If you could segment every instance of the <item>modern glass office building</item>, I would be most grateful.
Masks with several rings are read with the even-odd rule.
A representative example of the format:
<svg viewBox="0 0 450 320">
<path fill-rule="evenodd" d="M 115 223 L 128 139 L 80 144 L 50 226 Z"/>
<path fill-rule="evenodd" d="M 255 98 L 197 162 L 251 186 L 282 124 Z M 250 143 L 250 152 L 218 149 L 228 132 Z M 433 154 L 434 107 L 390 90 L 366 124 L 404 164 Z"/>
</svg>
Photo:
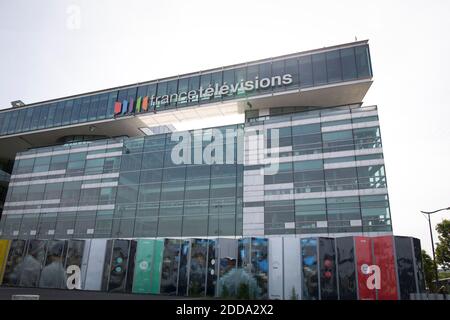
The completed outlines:
<svg viewBox="0 0 450 320">
<path fill-rule="evenodd" d="M 62 267 L 79 266 L 82 275 L 80 289 L 177 295 L 290 299 L 408 299 L 410 293 L 424 291 L 420 257 L 420 244 L 417 239 L 393 237 L 379 120 L 376 106 L 362 107 L 362 101 L 372 82 L 372 71 L 367 40 L 214 69 L 7 109 L 0 111 L 0 205 L 1 268 L 4 286 L 65 287 L 66 276 L 46 278 L 45 267 L 57 261 Z M 366 287 L 368 274 L 361 265 L 381 267 L 383 289 Z M 31 258 L 37 267 L 32 280 L 23 275 L 23 267 Z M 223 119 L 221 126 L 211 127 L 209 119 Z"/>
</svg>

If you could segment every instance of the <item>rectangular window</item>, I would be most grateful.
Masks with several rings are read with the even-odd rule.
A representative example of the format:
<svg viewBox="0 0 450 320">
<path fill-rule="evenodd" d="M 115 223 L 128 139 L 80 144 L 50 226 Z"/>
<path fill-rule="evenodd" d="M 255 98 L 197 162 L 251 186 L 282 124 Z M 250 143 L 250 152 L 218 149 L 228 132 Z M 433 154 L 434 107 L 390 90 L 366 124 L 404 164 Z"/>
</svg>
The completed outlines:
<svg viewBox="0 0 450 320">
<path fill-rule="evenodd" d="M 187 104 L 188 98 L 187 96 L 188 92 L 188 86 L 189 78 L 183 78 L 178 80 L 178 97 L 177 106 L 184 106 Z M 202 75 L 202 81 L 201 86 L 202 84 L 203 89 L 207 88 L 209 83 L 207 79 L 206 84 L 204 81 L 206 80 L 205 77 L 207 75 Z M 201 98 L 204 99 L 206 98 Z"/>
<path fill-rule="evenodd" d="M 358 177 L 359 187 L 360 189 L 381 188 L 386 188 L 386 180 L 385 173 L 383 165 L 378 165 L 374 166 L 357 167 Z"/>
<path fill-rule="evenodd" d="M 262 79 L 266 78 L 271 79 L 272 73 L 271 68 L 271 64 L 272 63 L 269 62 L 265 63 L 259 64 L 259 77 L 260 85 L 258 91 L 267 91 L 272 90 L 272 87 L 270 85 L 265 87 L 264 86 L 265 83 L 261 81 Z"/>
<path fill-rule="evenodd" d="M 298 86 L 299 82 L 299 72 L 298 59 L 296 58 L 292 58 L 284 61 L 285 65 L 285 74 L 290 74 L 292 77 L 292 83 L 285 87 L 294 87 Z"/>
<path fill-rule="evenodd" d="M 22 130 L 22 126 L 25 119 L 25 118 L 27 111 L 28 110 L 24 109 L 19 111 L 19 114 L 15 130 L 15 132 L 21 132 Z M 0 131 L 2 126 L 1 121 L 2 123 L 1 116 L 0 114 Z"/>
<path fill-rule="evenodd" d="M 323 168 L 323 164 L 322 160 L 312 160 L 308 161 L 302 161 L 294 162 L 294 171 L 299 171 L 318 170 L 322 170 Z"/>
<path fill-rule="evenodd" d="M 202 74 L 200 80 L 200 84 L 204 91 L 209 88 L 211 88 L 215 89 L 215 83 L 212 82 L 211 73 L 204 73 L 206 74 Z M 208 96 L 204 94 L 201 98 L 201 102 L 206 102 L 214 98 L 214 94 Z M 183 80 L 183 89 L 184 87 L 186 88 L 182 91 L 187 91 L 187 79 L 183 79 L 179 81 L 181 82 Z"/>
<path fill-rule="evenodd" d="M 313 73 L 314 86 L 322 85 L 327 83 L 327 77 L 326 58 L 325 53 L 318 53 L 320 54 L 316 54 L 312 55 Z"/>
<path fill-rule="evenodd" d="M 71 120 L 71 115 L 74 102 L 74 100 L 67 100 L 65 103 L 62 120 L 62 124 L 65 125 L 69 124 Z"/>
<path fill-rule="evenodd" d="M 62 122 L 62 120 L 64 109 L 65 102 L 63 100 L 62 102 L 58 102 L 56 109 L 54 123 L 53 125 L 56 126 L 60 126 Z"/>
<path fill-rule="evenodd" d="M 341 65 L 340 54 L 338 50 L 334 51 L 328 52 L 326 54 L 326 62 L 327 72 L 328 82 L 330 83 L 340 81 L 342 80 L 342 74 Z"/>
<path fill-rule="evenodd" d="M 223 95 L 224 98 L 228 98 L 233 96 L 233 94 L 231 90 L 231 86 L 234 86 L 234 70 L 232 69 L 230 70 L 224 70 L 223 73 L 223 84 L 228 86 L 229 89 L 227 93 Z"/>
<path fill-rule="evenodd" d="M 319 133 L 321 132 L 321 128 L 320 123 L 314 123 L 316 124 L 300 125 L 292 126 L 292 135 L 295 136 L 309 134 L 315 133 Z"/>
<path fill-rule="evenodd" d="M 16 110 L 12 111 L 11 112 L 11 116 L 8 125 L 8 134 L 10 134 L 14 133 L 19 112 Z"/>
<path fill-rule="evenodd" d="M 71 124 L 78 123 L 79 119 L 79 116 L 82 104 L 82 99 L 80 98 L 76 99 L 75 98 L 74 103 L 72 108 L 71 117 Z"/>
<path fill-rule="evenodd" d="M 40 114 L 42 107 L 39 106 L 37 107 L 30 108 L 33 110 L 33 114 L 32 116 L 30 129 L 33 130 L 37 129 L 39 124 Z"/>
<path fill-rule="evenodd" d="M 161 185 L 160 183 L 153 183 L 151 184 L 143 184 L 139 186 L 138 202 L 142 203 L 145 202 L 149 202 L 160 201 Z"/>
<path fill-rule="evenodd" d="M 23 125 L 22 130 L 24 131 L 28 131 L 30 128 L 31 123 L 33 115 L 33 108 L 27 108 L 26 110 L 26 114 Z M 6 122 L 6 117 L 5 119 L 5 124 Z"/>
<path fill-rule="evenodd" d="M 191 97 L 190 99 L 188 95 L 188 104 L 194 104 L 198 102 L 198 97 L 200 81 L 200 77 L 198 76 L 194 76 L 189 78 L 188 88 L 189 92 L 193 93 L 195 90 L 195 94 L 193 96 L 191 93 L 190 97 Z"/>
<path fill-rule="evenodd" d="M 90 97 L 85 97 L 82 99 L 81 110 L 80 108 L 79 118 L 79 122 L 86 122 L 87 120 L 89 110 L 90 102 Z"/>
<path fill-rule="evenodd" d="M 169 101 L 170 99 L 168 106 L 173 107 L 175 107 L 177 103 L 178 99 L 178 80 L 172 80 L 167 82 L 167 93 L 169 96 Z"/>
<path fill-rule="evenodd" d="M 351 168 L 329 169 L 325 170 L 325 176 L 327 191 L 336 191 L 351 190 L 358 189 L 357 176 L 356 172 L 356 168 L 353 167 Z"/>
<path fill-rule="evenodd" d="M 8 129 L 9 122 L 11 115 L 11 111 L 10 113 L 9 111 L 4 113 L 4 124 L 1 128 L 1 132 L 0 132 L 2 135 L 7 133 Z M 29 110 L 33 110 L 35 108 L 29 108 Z"/>
<path fill-rule="evenodd" d="M 360 46 L 355 48 L 356 64 L 357 68 L 358 78 L 364 78 L 371 77 L 372 73 L 370 64 L 369 51 L 368 46 Z"/>
<path fill-rule="evenodd" d="M 358 149 L 364 149 L 381 148 L 382 144 L 381 143 L 381 137 L 379 127 L 370 127 L 372 128 L 367 128 L 355 129 L 353 133 L 354 134 L 355 144 L 355 148 Z"/>
<path fill-rule="evenodd" d="M 96 119 L 99 105 L 99 95 L 95 95 L 91 97 L 91 101 L 88 112 L 88 120 L 91 121 L 95 120 Z"/>
<path fill-rule="evenodd" d="M 99 99 L 99 103 L 97 109 L 97 114 L 96 118 L 99 119 L 103 119 L 107 117 L 108 99 L 108 94 L 102 94 Z"/>
<path fill-rule="evenodd" d="M 244 95 L 245 91 L 243 88 L 243 85 L 241 88 L 241 83 L 243 84 L 246 78 L 246 68 L 240 68 L 234 70 L 234 84 L 239 84 L 238 89 L 235 94 L 236 95 L 240 96 Z"/>
<path fill-rule="evenodd" d="M 2 128 L 4 124 L 3 119 L 4 121 L 4 116 L 7 114 L 3 112 L 1 113 L 0 114 L 0 133 L 2 132 Z M 24 111 L 26 112 L 26 110 L 21 110 Z"/>
<path fill-rule="evenodd" d="M 347 49 L 342 49 L 340 50 L 341 56 L 342 68 L 343 80 L 353 80 L 357 78 L 356 62 L 354 48 L 345 48 Z"/>
<path fill-rule="evenodd" d="M 106 115 L 107 118 L 112 117 L 114 113 L 114 105 L 117 100 L 118 91 L 115 91 L 108 94 L 108 103 Z"/>
</svg>

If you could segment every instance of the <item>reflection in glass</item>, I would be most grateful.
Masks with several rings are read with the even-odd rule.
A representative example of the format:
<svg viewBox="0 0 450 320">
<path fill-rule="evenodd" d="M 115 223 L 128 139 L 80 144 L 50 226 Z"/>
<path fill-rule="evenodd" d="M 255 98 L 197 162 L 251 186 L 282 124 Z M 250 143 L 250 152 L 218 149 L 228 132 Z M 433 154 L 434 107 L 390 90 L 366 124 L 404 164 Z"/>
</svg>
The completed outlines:
<svg viewBox="0 0 450 320">
<path fill-rule="evenodd" d="M 190 264 L 189 287 L 189 296 L 205 296 L 206 267 L 207 269 L 207 259 L 208 239 L 192 239 L 191 256 Z"/>
<path fill-rule="evenodd" d="M 137 241 L 130 240 L 130 244 L 129 255 L 127 270 L 126 283 L 125 291 L 129 293 L 133 292 L 132 291 L 133 280 L 134 276 L 135 262 L 135 258 L 137 247 Z"/>
<path fill-rule="evenodd" d="M 207 274 L 206 291 L 206 295 L 209 296 L 215 296 L 216 292 L 217 279 L 218 271 L 218 265 L 217 261 L 216 252 L 217 240 L 209 240 L 208 243 L 208 259 Z"/>
<path fill-rule="evenodd" d="M 164 245 L 164 249 L 162 265 L 161 278 L 161 285 L 160 292 L 163 294 L 174 295 L 178 294 L 177 293 L 178 271 L 179 265 L 181 246 L 181 240 L 171 239 L 166 239 Z"/>
<path fill-rule="evenodd" d="M 261 290 L 258 286 L 258 282 L 256 278 L 252 272 L 252 265 L 251 252 L 252 238 L 244 238 L 238 240 L 238 267 L 235 271 L 234 282 L 236 286 L 235 290 L 236 294 L 236 298 L 241 299 L 256 299 L 260 294 Z"/>
<path fill-rule="evenodd" d="M 2 285 L 10 286 L 14 286 L 18 285 L 20 272 L 20 265 L 23 260 L 23 258 L 26 248 L 25 246 L 27 241 L 23 240 L 13 240 L 11 243 L 8 258 L 6 263 L 4 275 Z"/>
<path fill-rule="evenodd" d="M 356 278 L 355 261 L 354 252 L 353 237 L 345 237 L 336 239 L 337 247 L 337 259 L 339 274 L 339 300 L 357 300 L 356 285 Z"/>
<path fill-rule="evenodd" d="M 302 299 L 307 300 L 318 300 L 319 298 L 318 286 L 317 257 L 317 238 L 306 238 L 301 240 L 301 252 L 303 280 L 302 287 Z"/>
<path fill-rule="evenodd" d="M 125 291 L 127 271 L 128 269 L 129 253 L 129 249 L 130 241 L 126 240 L 115 240 L 114 242 L 110 269 L 108 285 L 108 292 L 123 292 Z"/>
<path fill-rule="evenodd" d="M 218 296 L 224 298 L 228 298 L 234 296 L 236 292 L 235 276 L 236 272 L 237 262 L 237 255 L 238 245 L 237 240 L 229 239 L 218 239 L 219 259 L 219 273 L 218 292 Z"/>
<path fill-rule="evenodd" d="M 422 259 L 421 252 L 421 247 L 420 240 L 416 238 L 412 238 L 414 249 L 414 255 L 416 267 L 416 271 L 418 283 L 418 292 L 421 293 L 425 292 L 425 280 L 424 280 Z"/>
<path fill-rule="evenodd" d="M 256 298 L 261 299 L 268 299 L 268 240 L 263 238 L 252 238 L 251 255 L 251 270 L 257 282 L 258 286 L 258 292 Z"/>
<path fill-rule="evenodd" d="M 103 268 L 103 274 L 101 290 L 103 291 L 107 291 L 108 287 L 109 276 L 110 272 L 110 268 L 112 260 L 111 261 L 112 255 L 112 249 L 114 241 L 115 240 L 108 240 L 107 243 L 105 253 L 105 260 Z"/>
<path fill-rule="evenodd" d="M 338 296 L 337 296 L 336 273 L 336 266 L 335 264 L 336 258 L 334 242 L 334 239 L 326 238 L 319 238 L 319 252 L 320 274 L 320 287 L 321 295 L 320 293 L 321 300 L 337 300 Z"/>
<path fill-rule="evenodd" d="M 412 250 L 411 239 L 406 237 L 400 237 L 396 236 L 395 239 L 395 247 L 397 259 L 397 264 L 398 278 L 400 289 L 400 295 L 402 300 L 409 300 L 410 296 L 409 295 L 416 292 L 416 285 L 414 271 L 413 251 Z"/>
<path fill-rule="evenodd" d="M 69 242 L 67 254 L 65 262 L 65 268 L 66 268 L 72 265 L 75 265 L 81 268 L 85 244 L 85 240 L 70 240 Z"/>
<path fill-rule="evenodd" d="M 190 249 L 190 242 L 189 240 L 185 240 L 182 244 L 180 262 L 179 280 L 178 283 L 178 295 L 182 296 L 186 296 L 187 294 L 187 290 L 188 284 L 187 285 L 189 269 L 188 261 L 189 263 Z"/>
<path fill-rule="evenodd" d="M 67 289 L 67 278 L 66 271 L 64 267 L 64 259 L 66 255 L 67 249 L 67 241 L 61 241 L 56 240 L 48 242 L 47 257 L 46 256 L 45 266 L 42 270 L 41 275 L 39 282 L 39 288 L 48 288 Z"/>
<path fill-rule="evenodd" d="M 39 283 L 39 279 L 43 262 L 44 262 L 46 255 L 46 248 L 47 242 L 42 240 L 30 240 L 28 244 L 27 254 L 25 256 L 19 268 L 19 286 L 28 287 L 37 287 Z"/>
</svg>

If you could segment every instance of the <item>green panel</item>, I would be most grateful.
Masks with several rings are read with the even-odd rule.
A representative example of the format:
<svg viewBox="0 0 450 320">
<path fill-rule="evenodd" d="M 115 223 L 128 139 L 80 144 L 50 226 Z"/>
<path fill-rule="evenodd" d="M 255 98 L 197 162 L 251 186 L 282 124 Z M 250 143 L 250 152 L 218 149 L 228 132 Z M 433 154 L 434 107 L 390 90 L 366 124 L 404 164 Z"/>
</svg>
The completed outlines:
<svg viewBox="0 0 450 320">
<path fill-rule="evenodd" d="M 150 293 L 151 287 L 151 268 L 153 260 L 154 244 L 154 240 L 145 239 L 143 240 L 138 240 L 137 252 L 136 255 L 133 285 L 132 292 L 135 293 Z"/>
<path fill-rule="evenodd" d="M 136 112 L 140 112 L 141 110 L 141 105 L 142 97 L 138 97 L 137 101 L 136 102 Z"/>
<path fill-rule="evenodd" d="M 160 292 L 161 278 L 161 272 L 162 262 L 164 247 L 164 240 L 155 240 L 154 249 L 154 256 L 152 268 L 151 279 L 151 287 L 150 292 L 155 294 L 159 294 Z"/>
</svg>

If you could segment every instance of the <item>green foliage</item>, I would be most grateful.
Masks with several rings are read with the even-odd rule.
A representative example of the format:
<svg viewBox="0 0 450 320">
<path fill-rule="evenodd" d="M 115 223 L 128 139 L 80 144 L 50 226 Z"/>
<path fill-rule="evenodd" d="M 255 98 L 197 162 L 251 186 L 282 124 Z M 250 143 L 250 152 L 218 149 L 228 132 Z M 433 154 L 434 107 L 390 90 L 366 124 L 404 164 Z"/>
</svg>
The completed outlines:
<svg viewBox="0 0 450 320">
<path fill-rule="evenodd" d="M 428 288 L 430 292 L 436 292 L 435 285 L 433 284 L 434 276 L 435 272 L 434 265 L 432 258 L 427 254 L 425 250 L 422 250 L 422 260 L 423 264 L 425 281 Z"/>
<path fill-rule="evenodd" d="M 228 287 L 224 285 L 222 289 L 221 296 L 223 298 L 231 298 L 231 296 L 229 292 Z"/>
<path fill-rule="evenodd" d="M 238 288 L 238 291 L 237 298 L 243 300 L 249 300 L 250 298 L 249 288 L 248 284 L 244 283 L 241 283 Z"/>
<path fill-rule="evenodd" d="M 292 287 L 291 295 L 290 300 L 298 300 L 298 294 L 296 292 L 295 287 Z"/>
<path fill-rule="evenodd" d="M 435 227 L 437 229 L 439 242 L 436 247 L 436 263 L 441 266 L 445 271 L 450 270 L 450 220 L 445 219 Z"/>
</svg>

